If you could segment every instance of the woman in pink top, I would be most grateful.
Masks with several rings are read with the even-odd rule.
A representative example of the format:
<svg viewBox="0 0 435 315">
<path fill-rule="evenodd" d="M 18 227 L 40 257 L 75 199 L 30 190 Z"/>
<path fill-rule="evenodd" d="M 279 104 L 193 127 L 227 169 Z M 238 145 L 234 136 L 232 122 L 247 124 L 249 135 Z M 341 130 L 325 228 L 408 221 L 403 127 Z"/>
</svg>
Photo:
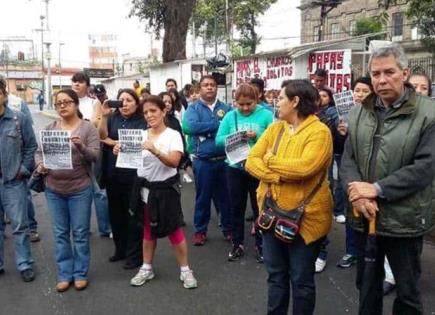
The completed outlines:
<svg viewBox="0 0 435 315">
<path fill-rule="evenodd" d="M 90 175 L 91 163 L 96 161 L 100 148 L 99 136 L 97 130 L 88 122 L 81 119 L 81 114 L 78 108 L 80 102 L 77 95 L 72 89 L 64 89 L 57 93 L 55 99 L 55 108 L 61 119 L 54 122 L 47 126 L 45 130 L 69 131 L 69 137 L 67 144 L 71 146 L 71 169 L 50 169 L 48 163 L 50 159 L 49 152 L 43 152 L 45 149 L 39 149 L 36 156 L 37 172 L 46 174 L 46 187 L 45 192 L 49 211 L 51 216 L 55 246 L 55 255 L 58 272 L 58 281 L 56 287 L 57 291 L 62 292 L 68 289 L 73 280 L 76 290 L 83 290 L 88 286 L 87 276 L 90 259 L 89 233 L 92 195 L 92 187 Z M 72 242 L 69 236 L 72 235 Z"/>
</svg>

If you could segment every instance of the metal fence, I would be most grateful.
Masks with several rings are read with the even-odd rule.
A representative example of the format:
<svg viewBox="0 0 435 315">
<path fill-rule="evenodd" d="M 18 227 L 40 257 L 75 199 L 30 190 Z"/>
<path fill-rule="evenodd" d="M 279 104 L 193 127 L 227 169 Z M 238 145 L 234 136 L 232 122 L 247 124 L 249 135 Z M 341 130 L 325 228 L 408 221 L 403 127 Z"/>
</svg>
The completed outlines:
<svg viewBox="0 0 435 315">
<path fill-rule="evenodd" d="M 420 72 L 424 73 L 429 76 L 432 80 L 433 83 L 435 80 L 435 57 L 424 57 L 426 58 L 421 58 L 409 59 L 409 66 L 411 70 L 411 73 Z"/>
</svg>

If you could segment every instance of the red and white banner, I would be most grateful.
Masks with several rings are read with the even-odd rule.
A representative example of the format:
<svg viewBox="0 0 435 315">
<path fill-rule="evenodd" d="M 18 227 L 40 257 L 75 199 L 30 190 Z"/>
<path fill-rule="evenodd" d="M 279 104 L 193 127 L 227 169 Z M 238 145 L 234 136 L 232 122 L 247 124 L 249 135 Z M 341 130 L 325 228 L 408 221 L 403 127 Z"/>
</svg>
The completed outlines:
<svg viewBox="0 0 435 315">
<path fill-rule="evenodd" d="M 318 51 L 310 53 L 308 59 L 308 69 L 310 76 L 310 81 L 313 81 L 315 71 L 320 68 L 326 70 L 328 74 L 327 81 L 327 85 L 334 89 L 337 93 L 351 89 L 351 49 L 344 49 L 342 50 Z"/>
<path fill-rule="evenodd" d="M 253 57 L 234 61 L 234 76 L 235 80 L 233 80 L 234 84 L 233 88 L 235 88 L 242 83 L 249 83 L 254 78 L 259 78 L 265 80 L 265 90 L 278 90 L 281 88 L 281 84 L 284 80 L 293 79 L 295 78 L 295 74 L 294 63 L 291 57 L 286 55 L 278 55 L 280 56 L 258 57 Z"/>
</svg>

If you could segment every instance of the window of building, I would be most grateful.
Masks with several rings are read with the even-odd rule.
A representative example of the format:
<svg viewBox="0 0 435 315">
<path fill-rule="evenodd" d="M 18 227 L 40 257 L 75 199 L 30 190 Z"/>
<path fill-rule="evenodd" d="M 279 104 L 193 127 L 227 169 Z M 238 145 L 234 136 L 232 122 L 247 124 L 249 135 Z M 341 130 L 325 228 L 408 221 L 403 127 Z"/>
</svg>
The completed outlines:
<svg viewBox="0 0 435 315">
<path fill-rule="evenodd" d="M 331 26 L 331 39 L 338 39 L 340 36 L 340 24 L 338 23 L 332 23 Z"/>
<path fill-rule="evenodd" d="M 419 30 L 418 27 L 413 27 L 411 31 L 411 36 L 412 40 L 417 40 L 421 39 L 421 35 Z"/>
<path fill-rule="evenodd" d="M 356 32 L 357 21 L 355 20 L 351 20 L 349 23 L 349 34 L 352 36 L 354 36 Z"/>
<path fill-rule="evenodd" d="M 312 38 L 309 39 L 310 42 L 314 42 L 318 41 L 319 31 L 319 26 L 315 26 L 313 29 L 313 34 Z"/>
<path fill-rule="evenodd" d="M 392 14 L 392 22 L 393 32 L 392 36 L 395 37 L 402 36 L 403 34 L 403 13 L 399 12 Z"/>
</svg>

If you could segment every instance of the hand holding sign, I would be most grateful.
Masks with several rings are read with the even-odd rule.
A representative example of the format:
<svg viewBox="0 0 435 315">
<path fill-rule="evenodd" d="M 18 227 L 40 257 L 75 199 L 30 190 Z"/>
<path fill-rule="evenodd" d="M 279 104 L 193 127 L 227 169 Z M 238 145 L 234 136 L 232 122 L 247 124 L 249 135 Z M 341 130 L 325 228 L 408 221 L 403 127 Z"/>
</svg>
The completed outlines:
<svg viewBox="0 0 435 315">
<path fill-rule="evenodd" d="M 346 91 L 339 93 L 334 94 L 333 96 L 338 114 L 341 122 L 347 127 L 348 121 L 348 115 L 352 107 L 355 105 L 352 90 L 348 90 L 350 91 Z"/>
</svg>

